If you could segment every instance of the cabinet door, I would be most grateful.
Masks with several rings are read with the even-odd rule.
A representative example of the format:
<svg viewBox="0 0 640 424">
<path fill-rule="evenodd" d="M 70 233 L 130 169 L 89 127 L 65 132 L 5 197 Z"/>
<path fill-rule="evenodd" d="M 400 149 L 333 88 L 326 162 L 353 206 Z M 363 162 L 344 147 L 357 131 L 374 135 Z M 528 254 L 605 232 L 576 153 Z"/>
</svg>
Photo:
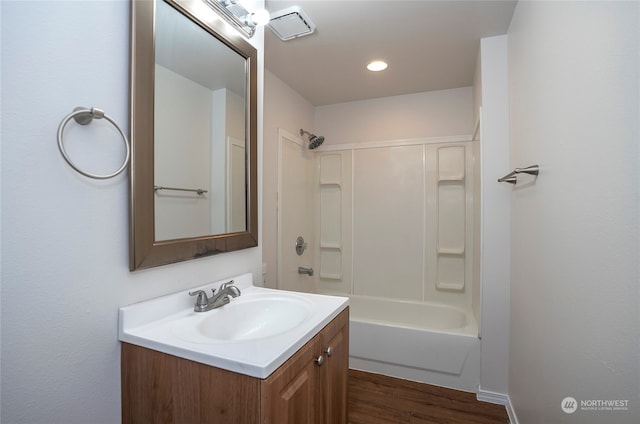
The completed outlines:
<svg viewBox="0 0 640 424">
<path fill-rule="evenodd" d="M 347 424 L 347 386 L 348 368 L 349 316 L 347 308 L 327 326 L 321 332 L 324 363 L 320 368 L 321 384 L 323 388 L 322 405 L 320 409 L 321 418 L 319 422 L 327 424 Z"/>
<path fill-rule="evenodd" d="M 262 424 L 314 424 L 318 422 L 316 417 L 320 393 L 319 368 L 316 362 L 317 356 L 321 350 L 320 337 L 316 336 L 273 374 L 262 383 Z"/>
</svg>

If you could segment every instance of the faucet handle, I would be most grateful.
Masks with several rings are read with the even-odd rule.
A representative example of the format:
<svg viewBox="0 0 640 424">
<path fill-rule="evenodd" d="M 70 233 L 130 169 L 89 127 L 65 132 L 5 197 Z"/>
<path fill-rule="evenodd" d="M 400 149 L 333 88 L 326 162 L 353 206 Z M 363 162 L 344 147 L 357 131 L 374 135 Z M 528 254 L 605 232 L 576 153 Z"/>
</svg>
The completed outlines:
<svg viewBox="0 0 640 424">
<path fill-rule="evenodd" d="M 209 300 L 207 296 L 205 291 L 201 290 L 197 290 L 193 292 L 189 292 L 190 297 L 191 296 L 195 296 L 197 295 L 198 297 L 196 301 L 196 307 L 202 307 L 207 306 Z"/>
<path fill-rule="evenodd" d="M 241 291 L 238 287 L 234 285 L 234 280 L 231 280 L 226 283 L 222 284 L 221 288 L 220 286 L 220 291 L 221 291 L 225 290 L 229 295 L 235 298 L 241 295 Z"/>
<path fill-rule="evenodd" d="M 230 286 L 234 285 L 234 280 L 231 280 L 227 282 L 222 284 L 220 287 L 220 291 L 224 290 L 225 289 Z"/>
</svg>

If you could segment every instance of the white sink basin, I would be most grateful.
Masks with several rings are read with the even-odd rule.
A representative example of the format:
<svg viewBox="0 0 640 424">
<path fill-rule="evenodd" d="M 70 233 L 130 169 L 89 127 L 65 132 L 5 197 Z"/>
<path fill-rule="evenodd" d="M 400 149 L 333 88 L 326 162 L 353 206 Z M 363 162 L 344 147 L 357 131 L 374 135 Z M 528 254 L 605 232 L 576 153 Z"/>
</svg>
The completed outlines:
<svg viewBox="0 0 640 424">
<path fill-rule="evenodd" d="M 290 331 L 305 321 L 311 314 L 313 305 L 305 299 L 291 293 L 284 292 L 280 294 L 247 295 L 232 299 L 229 304 L 207 312 L 194 313 L 176 321 L 172 326 L 172 330 L 177 337 L 190 342 L 203 343 L 238 342 L 271 337 Z"/>
<path fill-rule="evenodd" d="M 315 335 L 320 330 L 348 306 L 348 298 L 277 290 L 253 286 L 251 273 L 233 278 L 242 295 L 232 299 L 229 304 L 207 312 L 194 312 L 195 298 L 188 295 L 188 291 L 200 289 L 210 294 L 212 288 L 217 288 L 229 279 L 119 308 L 119 340 L 132 344 L 213 366 L 259 378 L 266 378 Z"/>
</svg>

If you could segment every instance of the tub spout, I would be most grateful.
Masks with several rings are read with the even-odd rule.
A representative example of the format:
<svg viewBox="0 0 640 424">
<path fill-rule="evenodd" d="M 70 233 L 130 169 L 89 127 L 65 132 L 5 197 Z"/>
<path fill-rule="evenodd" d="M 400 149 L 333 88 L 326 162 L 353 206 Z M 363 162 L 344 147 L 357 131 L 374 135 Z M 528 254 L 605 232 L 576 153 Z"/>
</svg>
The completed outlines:
<svg viewBox="0 0 640 424">
<path fill-rule="evenodd" d="M 313 268 L 298 267 L 298 273 L 301 274 L 306 274 L 309 276 L 313 276 Z"/>
</svg>

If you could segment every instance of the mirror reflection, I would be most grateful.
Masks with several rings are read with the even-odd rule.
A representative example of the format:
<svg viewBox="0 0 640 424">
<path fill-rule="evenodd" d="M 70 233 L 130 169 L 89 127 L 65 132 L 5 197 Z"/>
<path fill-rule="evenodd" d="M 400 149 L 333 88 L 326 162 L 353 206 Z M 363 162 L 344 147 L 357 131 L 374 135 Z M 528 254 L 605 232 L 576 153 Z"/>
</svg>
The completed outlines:
<svg viewBox="0 0 640 424">
<path fill-rule="evenodd" d="M 130 269 L 135 270 L 253 247 L 258 243 L 257 170 L 257 50 L 210 7 L 200 0 L 131 1 L 132 26 L 131 121 L 132 156 L 131 165 L 130 237 Z"/>
<path fill-rule="evenodd" d="M 246 59 L 163 1 L 158 1 L 156 8 L 154 127 L 154 177 L 155 241 L 246 231 L 246 139 L 245 116 L 247 92 Z"/>
</svg>

